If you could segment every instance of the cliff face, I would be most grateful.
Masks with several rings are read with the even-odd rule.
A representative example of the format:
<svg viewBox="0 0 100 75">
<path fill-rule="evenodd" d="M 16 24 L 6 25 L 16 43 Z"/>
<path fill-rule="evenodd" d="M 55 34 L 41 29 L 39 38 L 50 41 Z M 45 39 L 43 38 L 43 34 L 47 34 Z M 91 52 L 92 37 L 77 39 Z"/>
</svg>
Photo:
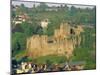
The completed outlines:
<svg viewBox="0 0 100 75">
<path fill-rule="evenodd" d="M 39 57 L 39 56 L 54 55 L 64 55 L 68 58 L 72 56 L 73 55 L 73 51 L 77 44 L 79 46 L 81 42 L 81 38 L 80 33 L 84 31 L 83 30 L 81 27 L 73 28 L 74 33 L 75 34 L 71 33 L 71 26 L 66 23 L 60 25 L 60 29 L 55 29 L 54 35 L 53 35 L 52 39 L 48 39 L 50 38 L 46 35 L 40 35 L 42 36 L 37 35 L 34 35 L 31 37 L 27 39 L 27 44 L 28 56 L 32 57 L 33 58 Z"/>
</svg>

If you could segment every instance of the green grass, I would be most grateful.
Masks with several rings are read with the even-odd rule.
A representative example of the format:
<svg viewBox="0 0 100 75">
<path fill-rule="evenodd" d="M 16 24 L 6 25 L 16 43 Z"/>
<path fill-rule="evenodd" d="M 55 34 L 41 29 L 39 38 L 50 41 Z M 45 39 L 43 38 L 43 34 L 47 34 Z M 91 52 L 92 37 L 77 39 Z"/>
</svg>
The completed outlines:
<svg viewBox="0 0 100 75">
<path fill-rule="evenodd" d="M 52 55 L 48 55 L 46 56 L 42 56 L 35 59 L 36 63 L 40 63 L 41 65 L 41 63 L 45 64 L 46 63 L 51 63 L 49 64 L 53 63 L 52 64 L 62 63 L 67 61 L 67 58 L 64 56 L 60 56 Z"/>
<path fill-rule="evenodd" d="M 25 50 L 19 50 L 21 51 L 17 51 L 16 55 L 13 57 L 17 60 L 19 60 L 23 57 L 26 56 L 27 51 Z"/>
<path fill-rule="evenodd" d="M 71 59 L 71 61 L 85 61 L 86 62 L 85 67 L 85 69 L 95 69 L 96 67 L 96 60 L 94 56 L 92 54 L 93 50 L 95 53 L 95 50 L 94 49 L 86 48 L 76 48 L 74 51 L 74 55 Z"/>
<path fill-rule="evenodd" d="M 25 60 L 30 61 L 32 61 L 38 64 L 45 64 L 46 63 L 55 64 L 59 63 L 57 64 L 62 63 L 63 63 L 67 61 L 67 60 L 66 56 L 62 56 L 50 55 L 46 55 L 48 56 L 44 56 L 38 57 L 34 59 L 30 57 L 29 57 Z M 13 57 L 18 61 L 22 58 L 27 55 L 27 51 L 25 50 L 19 50 L 21 51 L 17 51 L 16 55 Z"/>
</svg>

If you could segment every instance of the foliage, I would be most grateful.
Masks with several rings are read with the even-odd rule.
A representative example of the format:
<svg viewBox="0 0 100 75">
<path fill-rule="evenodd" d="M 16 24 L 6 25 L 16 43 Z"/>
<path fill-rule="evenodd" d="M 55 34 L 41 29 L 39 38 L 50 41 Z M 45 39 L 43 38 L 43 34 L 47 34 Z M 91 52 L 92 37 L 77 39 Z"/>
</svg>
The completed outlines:
<svg viewBox="0 0 100 75">
<path fill-rule="evenodd" d="M 15 55 L 17 51 L 22 50 L 24 50 L 26 47 L 26 39 L 24 34 L 19 32 L 14 32 L 16 33 L 12 34 L 12 42 L 11 40 L 12 44 L 12 47 L 13 55 Z"/>
<path fill-rule="evenodd" d="M 29 21 L 30 21 L 33 23 L 29 23 L 28 21 L 24 22 L 18 26 L 14 26 L 14 24 L 12 24 L 12 26 L 15 30 L 14 33 L 12 29 L 12 42 L 11 40 L 12 48 L 12 53 L 13 57 L 14 57 L 18 60 L 19 60 L 25 56 L 26 52 L 26 39 L 31 36 L 37 34 L 42 35 L 44 34 L 43 30 L 44 31 L 42 27 L 41 27 L 39 22 L 44 19 L 47 18 L 49 19 L 50 23 L 48 25 L 47 29 L 45 29 L 46 33 L 45 34 L 49 36 L 52 36 L 54 34 L 54 30 L 60 27 L 61 22 L 68 22 L 72 25 L 76 25 L 80 24 L 81 25 L 83 24 L 85 26 L 84 29 L 84 33 L 81 34 L 83 40 L 84 38 L 86 42 L 82 41 L 80 48 L 76 48 L 73 53 L 75 55 L 71 58 L 69 59 L 72 61 L 86 61 L 86 64 L 85 69 L 95 68 L 96 64 L 95 66 L 96 61 L 95 56 L 92 55 L 91 52 L 95 52 L 95 48 L 93 48 L 93 42 L 94 44 L 96 39 L 94 35 L 95 35 L 96 31 L 95 29 L 96 19 L 96 7 L 92 8 L 93 9 L 89 8 L 82 9 L 84 8 L 78 8 L 74 6 L 68 7 L 67 5 L 63 6 L 62 5 L 57 7 L 59 9 L 56 11 L 45 11 L 50 7 L 44 3 L 40 3 L 40 5 L 36 7 L 36 5 L 33 5 L 33 7 L 29 9 L 30 8 L 25 7 L 25 5 L 23 4 L 20 5 L 18 9 L 14 10 L 13 9 L 11 10 L 12 14 L 11 13 L 12 20 L 18 15 L 26 13 L 30 18 Z M 31 59 L 33 58 L 27 58 L 27 61 L 35 61 L 37 63 L 49 63 L 47 64 L 56 63 L 62 63 L 66 61 L 67 61 L 66 57 L 62 56 L 51 56 L 47 55 L 49 56 L 45 56 L 37 58 L 33 60 Z M 91 26 L 92 25 L 94 26 Z M 89 26 L 91 27 L 88 27 Z M 94 28 L 91 28 L 92 27 Z M 53 60 L 50 60 L 51 59 Z"/>
<path fill-rule="evenodd" d="M 64 56 L 58 56 L 52 55 L 49 55 L 45 56 L 39 57 L 35 59 L 37 62 L 38 63 L 43 63 L 54 64 L 58 63 L 56 64 L 62 63 L 67 61 L 67 58 Z"/>
</svg>

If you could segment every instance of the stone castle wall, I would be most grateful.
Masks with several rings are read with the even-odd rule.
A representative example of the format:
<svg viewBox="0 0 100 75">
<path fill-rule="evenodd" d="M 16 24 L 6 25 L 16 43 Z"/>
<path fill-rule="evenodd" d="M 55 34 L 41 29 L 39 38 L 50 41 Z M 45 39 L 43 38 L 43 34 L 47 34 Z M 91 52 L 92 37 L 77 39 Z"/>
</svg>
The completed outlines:
<svg viewBox="0 0 100 75">
<path fill-rule="evenodd" d="M 75 37 L 76 37 L 82 38 L 80 37 L 78 36 L 80 36 L 79 31 L 81 34 L 82 30 L 81 28 L 80 32 L 78 28 L 76 29 L 74 29 L 76 34 L 73 36 L 75 36 L 73 39 L 72 37 L 70 40 L 70 38 L 72 34 L 70 32 L 71 26 L 70 26 L 66 23 L 63 24 L 61 24 L 59 29 L 55 29 L 54 36 L 53 35 L 53 39 L 52 41 L 54 42 L 50 43 L 48 42 L 49 38 L 48 40 L 49 37 L 47 35 L 43 35 L 39 36 L 40 35 L 34 35 L 31 37 L 27 39 L 27 44 L 28 56 L 35 58 L 40 56 L 53 55 L 64 55 L 68 58 L 72 56 L 73 52 L 74 49 L 76 44 L 80 44 L 81 40 L 81 39 L 80 38 L 77 42 L 76 38 Z"/>
</svg>

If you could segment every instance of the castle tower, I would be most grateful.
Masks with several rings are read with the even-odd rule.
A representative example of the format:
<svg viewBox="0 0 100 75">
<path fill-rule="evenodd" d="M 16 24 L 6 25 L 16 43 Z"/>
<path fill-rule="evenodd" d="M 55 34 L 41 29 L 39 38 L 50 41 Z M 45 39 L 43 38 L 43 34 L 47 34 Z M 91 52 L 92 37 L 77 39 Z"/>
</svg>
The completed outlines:
<svg viewBox="0 0 100 75">
<path fill-rule="evenodd" d="M 48 25 L 49 24 L 49 20 L 47 19 L 45 19 L 41 21 L 41 26 L 43 29 L 43 33 L 46 34 Z"/>
</svg>

